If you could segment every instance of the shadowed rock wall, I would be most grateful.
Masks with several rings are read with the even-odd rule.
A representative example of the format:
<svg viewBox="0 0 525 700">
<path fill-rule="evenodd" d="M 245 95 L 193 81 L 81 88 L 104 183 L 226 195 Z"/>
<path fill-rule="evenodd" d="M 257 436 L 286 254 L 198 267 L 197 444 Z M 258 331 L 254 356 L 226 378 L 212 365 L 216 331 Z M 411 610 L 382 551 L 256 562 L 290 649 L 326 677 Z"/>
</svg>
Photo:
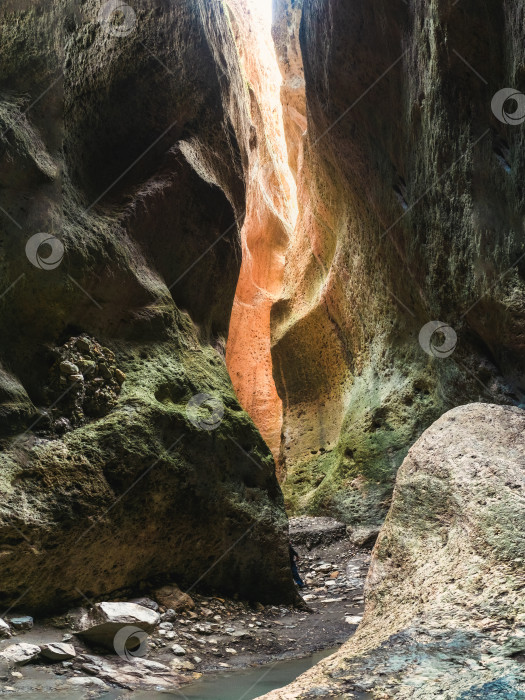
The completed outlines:
<svg viewBox="0 0 525 700">
<path fill-rule="evenodd" d="M 304 143 L 304 160 L 298 172 L 299 219 L 287 254 L 282 297 L 272 310 L 274 376 L 284 411 L 281 463 L 286 474 L 285 495 L 294 511 L 329 514 L 349 522 L 379 522 L 385 515 L 396 471 L 410 446 L 430 423 L 450 407 L 479 399 L 517 405 L 524 403 L 525 253 L 523 186 L 525 125 L 507 125 L 490 109 L 493 96 L 506 86 L 524 91 L 523 2 L 457 2 L 309 0 L 299 16 L 296 3 L 275 2 L 278 13 L 274 33 L 285 76 L 296 53 L 295 42 L 299 32 L 305 75 L 308 130 Z M 428 323 L 440 321 L 445 336 Z"/>
<path fill-rule="evenodd" d="M 224 362 L 224 348 L 241 259 L 240 230 L 244 213 L 250 127 L 247 93 L 228 19 L 221 2 L 144 0 L 119 13 L 111 3 L 62 1 L 56 3 L 8 1 L 0 9 L 0 259 L 1 263 L 0 484 L 0 602 L 6 607 L 20 603 L 26 609 L 63 608 L 84 595 L 92 599 L 117 589 L 136 587 L 141 580 L 173 576 L 182 587 L 198 586 L 260 599 L 293 600 L 285 535 L 286 521 L 270 452 L 237 401 Z"/>
</svg>

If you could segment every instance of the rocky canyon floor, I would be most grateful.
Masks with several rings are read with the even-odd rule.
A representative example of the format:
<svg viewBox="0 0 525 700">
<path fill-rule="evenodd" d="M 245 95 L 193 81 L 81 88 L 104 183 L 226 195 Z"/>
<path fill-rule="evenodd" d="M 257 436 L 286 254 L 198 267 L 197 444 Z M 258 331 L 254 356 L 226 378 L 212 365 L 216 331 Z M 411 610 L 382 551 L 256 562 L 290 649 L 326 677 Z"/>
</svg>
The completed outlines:
<svg viewBox="0 0 525 700">
<path fill-rule="evenodd" d="M 364 604 L 363 586 L 370 560 L 369 548 L 357 546 L 350 541 L 344 525 L 328 518 L 300 517 L 291 520 L 292 543 L 301 556 L 300 570 L 306 585 L 302 592 L 305 608 L 253 605 L 237 600 L 192 594 L 194 607 L 171 615 L 160 605 L 161 620 L 151 635 L 145 653 L 125 659 L 86 642 L 75 634 L 82 611 L 76 610 L 62 616 L 45 620 L 35 619 L 31 629 L 12 630 L 12 637 L 0 641 L 0 695 L 11 698 L 56 697 L 80 699 L 87 698 L 136 698 L 138 691 L 178 693 L 184 698 L 184 689 L 201 677 L 231 674 L 242 669 L 259 668 L 261 682 L 280 661 L 303 658 L 324 650 L 333 650 L 352 635 L 361 619 Z M 34 646 L 33 654 L 43 645 L 72 644 L 76 656 L 71 659 L 44 662 L 39 655 L 26 664 L 13 663 L 1 658 L 8 648 L 21 644 Z M 138 601 L 154 608 L 157 602 L 145 596 Z M 14 614 L 5 617 L 13 620 L 11 627 L 23 625 Z"/>
</svg>

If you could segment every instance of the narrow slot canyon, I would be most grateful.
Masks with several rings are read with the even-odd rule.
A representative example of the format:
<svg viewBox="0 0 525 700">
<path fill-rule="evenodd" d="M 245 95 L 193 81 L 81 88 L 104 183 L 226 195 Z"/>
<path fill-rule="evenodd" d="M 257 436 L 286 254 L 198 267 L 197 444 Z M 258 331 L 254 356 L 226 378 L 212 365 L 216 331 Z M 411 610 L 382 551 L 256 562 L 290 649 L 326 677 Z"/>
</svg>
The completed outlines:
<svg viewBox="0 0 525 700">
<path fill-rule="evenodd" d="M 271 353 L 271 309 L 282 293 L 286 253 L 297 221 L 297 195 L 294 175 L 289 164 L 288 145 L 284 125 L 281 89 L 282 77 L 272 36 L 271 13 L 255 0 L 232 0 L 228 5 L 241 63 L 248 86 L 253 134 L 250 144 L 246 213 L 242 230 L 242 264 L 231 316 L 226 357 L 227 366 L 240 403 L 251 416 L 271 450 L 277 465 L 281 464 L 280 457 L 282 418 L 282 400 L 276 391 Z M 278 475 L 282 478 L 282 471 L 278 469 Z"/>
<path fill-rule="evenodd" d="M 0 698 L 19 700 L 313 700 L 460 700 L 525 698 L 525 151 L 525 0 L 93 0 L 4 0 L 0 8 Z"/>
</svg>

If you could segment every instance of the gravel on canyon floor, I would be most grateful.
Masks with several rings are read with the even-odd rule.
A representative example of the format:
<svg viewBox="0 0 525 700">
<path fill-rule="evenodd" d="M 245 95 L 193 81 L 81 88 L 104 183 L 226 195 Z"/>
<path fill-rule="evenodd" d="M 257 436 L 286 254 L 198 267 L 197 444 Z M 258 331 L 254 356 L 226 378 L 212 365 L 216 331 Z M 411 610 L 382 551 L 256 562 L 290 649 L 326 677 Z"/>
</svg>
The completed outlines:
<svg viewBox="0 0 525 700">
<path fill-rule="evenodd" d="M 158 611 L 159 619 L 145 646 L 138 650 L 121 654 L 111 653 L 81 633 L 82 625 L 96 611 L 76 610 L 52 620 L 35 620 L 32 626 L 19 615 L 6 618 L 5 637 L 0 642 L 0 695 L 12 696 L 17 692 L 39 691 L 51 695 L 67 689 L 86 692 L 80 697 L 90 697 L 110 688 L 163 690 L 175 689 L 205 674 L 231 671 L 264 665 L 275 661 L 298 658 L 340 645 L 352 635 L 360 621 L 364 605 L 363 586 L 370 559 L 370 550 L 356 547 L 342 524 L 323 518 L 300 518 L 291 520 L 291 539 L 301 558 L 299 568 L 306 585 L 302 592 L 304 609 L 270 605 L 252 604 L 222 597 L 191 594 L 191 599 L 179 595 L 183 609 L 176 612 L 166 606 L 166 587 L 134 602 Z"/>
</svg>

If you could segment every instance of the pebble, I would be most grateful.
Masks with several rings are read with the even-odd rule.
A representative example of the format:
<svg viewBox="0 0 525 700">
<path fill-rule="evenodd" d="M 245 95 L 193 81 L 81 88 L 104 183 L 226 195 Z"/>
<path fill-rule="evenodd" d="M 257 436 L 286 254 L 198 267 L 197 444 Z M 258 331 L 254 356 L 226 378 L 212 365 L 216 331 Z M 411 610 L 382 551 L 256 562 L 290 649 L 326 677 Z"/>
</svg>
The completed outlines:
<svg viewBox="0 0 525 700">
<path fill-rule="evenodd" d="M 138 662 L 140 663 L 148 669 L 154 671 L 166 671 L 168 667 L 162 663 L 147 659 L 143 658 L 138 658 Z"/>
<path fill-rule="evenodd" d="M 175 671 L 183 670 L 187 670 L 191 671 L 195 670 L 195 665 L 191 661 L 181 658 L 177 658 L 170 662 L 170 668 Z"/>
<path fill-rule="evenodd" d="M 172 609 L 167 609 L 161 616 L 161 621 L 164 622 L 171 622 L 175 621 L 177 617 L 177 613 Z M 180 620 L 181 624 L 187 624 L 187 621 L 183 620 Z"/>
<path fill-rule="evenodd" d="M 77 348 L 82 352 L 88 352 L 91 350 L 91 346 L 88 340 L 87 339 L 83 337 L 79 337 L 76 341 Z"/>
<path fill-rule="evenodd" d="M 71 644 L 57 643 L 43 644 L 41 648 L 41 653 L 44 658 L 54 661 L 68 660 L 75 657 L 76 653 L 74 648 Z"/>
<path fill-rule="evenodd" d="M 0 638 L 9 638 L 11 635 L 10 627 L 8 623 L 7 623 L 2 619 L 0 617 Z"/>
<path fill-rule="evenodd" d="M 19 643 L 8 646 L 0 652 L 0 657 L 19 665 L 23 665 L 35 659 L 40 653 L 40 647 L 32 644 L 23 643 Z"/>
<path fill-rule="evenodd" d="M 317 571 L 327 572 L 332 570 L 332 565 L 328 563 L 322 563 L 316 567 Z"/>
<path fill-rule="evenodd" d="M 171 650 L 175 655 L 180 656 L 184 656 L 186 653 L 185 649 L 181 646 L 177 644 L 176 644 L 171 647 Z"/>
<path fill-rule="evenodd" d="M 133 599 L 128 602 L 137 604 L 148 608 L 157 612 L 160 606 L 155 601 L 150 598 L 142 597 L 143 598 Z M 164 621 L 164 617 L 160 618 Z"/>
<path fill-rule="evenodd" d="M 11 626 L 17 630 L 30 630 L 33 626 L 33 618 L 29 616 L 21 616 L 23 617 L 11 618 L 10 622 Z"/>
<path fill-rule="evenodd" d="M 361 621 L 363 616 L 346 616 L 344 621 L 351 625 L 358 625 Z"/>
<path fill-rule="evenodd" d="M 120 384 L 123 384 L 126 378 L 126 374 L 119 369 L 117 368 L 114 373 L 116 381 Z"/>
<path fill-rule="evenodd" d="M 86 686 L 93 685 L 104 688 L 108 687 L 106 683 L 99 678 L 91 677 L 86 677 L 81 676 L 68 679 L 68 683 L 72 685 L 81 686 Z"/>
<path fill-rule="evenodd" d="M 79 367 L 76 365 L 68 361 L 62 361 L 60 364 L 60 371 L 61 373 L 69 376 L 74 375 L 79 373 Z"/>
</svg>

